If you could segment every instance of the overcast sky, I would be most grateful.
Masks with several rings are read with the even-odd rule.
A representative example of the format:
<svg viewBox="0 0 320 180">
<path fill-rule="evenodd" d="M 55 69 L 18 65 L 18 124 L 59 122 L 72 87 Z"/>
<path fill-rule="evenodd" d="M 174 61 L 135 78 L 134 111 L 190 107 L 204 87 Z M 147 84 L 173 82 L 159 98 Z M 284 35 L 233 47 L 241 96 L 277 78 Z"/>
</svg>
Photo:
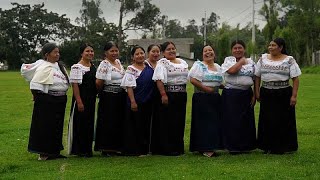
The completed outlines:
<svg viewBox="0 0 320 180">
<path fill-rule="evenodd" d="M 167 15 L 169 20 L 172 19 L 177 19 L 181 21 L 182 25 L 187 25 L 187 21 L 190 19 L 195 19 L 198 25 L 201 23 L 201 18 L 205 16 L 205 11 L 208 17 L 212 11 L 221 17 L 219 23 L 225 22 L 234 27 L 239 23 L 241 27 L 242 27 L 252 20 L 252 8 L 253 0 L 153 0 L 150 2 L 159 7 L 162 15 Z M 4 9 L 8 9 L 12 8 L 11 2 L 16 2 L 20 4 L 35 4 L 45 2 L 45 8 L 59 14 L 65 14 L 72 20 L 80 16 L 79 11 L 81 7 L 82 0 L 0 0 L 0 8 Z M 103 17 L 109 22 L 113 22 L 117 24 L 119 17 L 119 3 L 114 1 L 105 0 L 101 0 L 101 8 L 103 12 Z M 261 20 L 262 18 L 255 13 L 256 15 L 255 23 L 261 28 L 266 23 Z M 255 0 L 255 8 L 257 12 L 261 8 L 263 0 Z M 139 35 L 130 33 L 132 38 L 139 38 Z"/>
</svg>

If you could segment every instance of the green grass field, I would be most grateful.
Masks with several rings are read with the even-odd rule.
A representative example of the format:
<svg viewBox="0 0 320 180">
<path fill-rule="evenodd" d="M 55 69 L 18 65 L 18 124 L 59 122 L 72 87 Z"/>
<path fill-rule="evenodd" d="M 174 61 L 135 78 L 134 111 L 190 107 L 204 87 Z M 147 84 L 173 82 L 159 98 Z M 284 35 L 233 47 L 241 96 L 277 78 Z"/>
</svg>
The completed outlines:
<svg viewBox="0 0 320 180">
<path fill-rule="evenodd" d="M 99 153 L 95 153 L 93 158 L 86 158 L 70 157 L 67 159 L 62 159 L 50 161 L 37 161 L 37 155 L 28 153 L 27 146 L 32 109 L 33 103 L 31 94 L 28 87 L 28 83 L 20 76 L 19 72 L 0 72 L 0 169 L 0 179 L 320 179 L 320 104 L 320 95 L 319 91 L 320 87 L 320 78 L 319 74 L 303 74 L 300 79 L 300 86 L 298 98 L 298 103 L 296 108 L 299 144 L 299 148 L 298 153 L 282 155 L 264 155 L 261 151 L 257 150 L 249 154 L 237 155 L 231 155 L 222 151 L 218 157 L 210 158 L 188 152 L 190 121 L 192 86 L 188 86 L 188 94 L 187 119 L 185 135 L 185 140 L 186 154 L 178 157 L 153 156 L 141 157 L 101 157 Z M 64 142 L 66 142 L 66 134 L 68 119 L 68 115 L 70 111 L 70 99 L 71 90 L 69 90 L 68 107 L 66 111 L 65 126 L 65 133 Z M 256 106 L 256 117 L 257 117 L 259 103 Z M 61 152 L 66 155 L 66 150 Z"/>
</svg>

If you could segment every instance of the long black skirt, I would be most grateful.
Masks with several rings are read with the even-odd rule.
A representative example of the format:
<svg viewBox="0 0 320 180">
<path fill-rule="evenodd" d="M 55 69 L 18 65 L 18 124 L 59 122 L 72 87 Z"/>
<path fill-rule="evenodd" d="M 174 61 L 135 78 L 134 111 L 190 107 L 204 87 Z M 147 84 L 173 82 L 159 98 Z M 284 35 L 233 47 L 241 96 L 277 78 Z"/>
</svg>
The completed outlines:
<svg viewBox="0 0 320 180">
<path fill-rule="evenodd" d="M 235 152 L 248 151 L 252 150 L 256 148 L 256 133 L 254 113 L 254 109 L 250 104 L 253 93 L 251 88 L 247 90 L 231 89 L 224 89 L 222 93 L 222 112 L 223 130 L 223 134 L 224 144 L 225 148 L 231 152 Z"/>
<path fill-rule="evenodd" d="M 52 155 L 58 155 L 63 148 L 62 140 L 63 134 L 63 129 L 67 96 L 54 96 L 46 94 L 37 94 L 34 98 L 34 105 L 29 139 L 28 150 L 30 152 L 41 154 Z"/>
<path fill-rule="evenodd" d="M 201 93 L 194 93 L 192 100 L 192 117 L 191 121 L 190 144 L 190 151 L 192 152 L 196 151 L 201 152 L 219 150 L 223 149 L 222 134 L 221 130 L 222 126 L 221 117 L 221 99 L 220 94 L 216 93 L 215 94 Z"/>
<path fill-rule="evenodd" d="M 122 152 L 123 148 L 123 139 L 124 125 L 126 110 L 126 99 L 127 95 L 124 91 L 119 93 L 105 92 L 104 91 L 100 93 L 99 99 L 97 119 L 96 125 L 95 144 L 94 151 L 117 152 Z"/>
<path fill-rule="evenodd" d="M 260 109 L 258 129 L 258 147 L 263 150 L 268 151 L 278 152 L 280 153 L 296 151 L 298 148 L 297 135 L 296 122 L 295 111 L 295 107 L 290 105 L 290 100 L 292 93 L 292 87 L 290 87 L 279 89 L 267 89 L 262 87 L 260 90 L 260 99 L 261 97 L 260 105 Z"/>
<path fill-rule="evenodd" d="M 127 107 L 127 114 L 125 123 L 124 128 L 125 128 L 124 137 L 124 154 L 127 155 L 145 155 L 149 153 L 150 139 L 150 128 L 152 113 L 152 103 L 150 100 L 149 102 L 138 104 L 138 111 L 136 112 L 132 111 L 129 104 Z"/>
<path fill-rule="evenodd" d="M 92 153 L 92 148 L 94 132 L 94 125 L 95 107 L 96 97 L 94 95 L 82 97 L 82 101 L 84 105 L 84 109 L 85 108 L 83 112 L 79 112 L 77 107 L 77 103 L 73 97 L 70 116 L 68 131 L 69 129 L 68 144 L 68 152 L 69 154 L 80 155 L 91 155 Z"/>
<path fill-rule="evenodd" d="M 158 110 L 155 112 L 158 117 L 153 119 L 152 124 L 152 133 L 151 148 L 152 154 L 171 155 L 179 155 L 184 153 L 184 139 L 185 119 L 186 111 L 187 93 L 183 92 L 167 92 L 168 99 L 170 104 L 166 105 L 161 104 L 161 99 L 158 103 Z"/>
</svg>

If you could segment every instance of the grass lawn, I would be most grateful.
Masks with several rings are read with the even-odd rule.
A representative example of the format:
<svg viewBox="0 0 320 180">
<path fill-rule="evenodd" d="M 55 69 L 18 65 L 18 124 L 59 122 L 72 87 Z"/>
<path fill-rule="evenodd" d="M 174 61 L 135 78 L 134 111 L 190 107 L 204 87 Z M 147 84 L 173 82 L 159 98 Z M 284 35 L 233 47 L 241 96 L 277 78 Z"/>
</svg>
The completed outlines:
<svg viewBox="0 0 320 180">
<path fill-rule="evenodd" d="M 220 156 L 213 158 L 209 158 L 196 154 L 188 153 L 190 125 L 192 86 L 188 84 L 188 92 L 187 119 L 185 135 L 185 144 L 186 154 L 178 157 L 155 156 L 139 157 L 101 157 L 99 153 L 95 153 L 93 158 L 88 159 L 75 157 L 50 161 L 37 161 L 37 154 L 32 154 L 27 152 L 27 147 L 30 123 L 33 104 L 31 94 L 29 90 L 28 83 L 20 76 L 19 72 L 0 72 L 0 169 L 0 179 L 320 179 L 320 104 L 320 95 L 319 91 L 320 87 L 320 74 L 303 74 L 300 79 L 300 86 L 296 110 L 298 131 L 299 148 L 298 153 L 282 155 L 264 155 L 261 151 L 256 150 L 249 154 L 235 155 L 230 155 L 224 152 L 220 152 Z M 66 136 L 68 119 L 68 115 L 70 111 L 71 91 L 69 89 L 69 95 L 65 121 L 64 142 L 66 142 Z M 258 114 L 259 103 L 256 106 L 256 118 Z M 66 154 L 65 149 L 61 154 Z"/>
</svg>

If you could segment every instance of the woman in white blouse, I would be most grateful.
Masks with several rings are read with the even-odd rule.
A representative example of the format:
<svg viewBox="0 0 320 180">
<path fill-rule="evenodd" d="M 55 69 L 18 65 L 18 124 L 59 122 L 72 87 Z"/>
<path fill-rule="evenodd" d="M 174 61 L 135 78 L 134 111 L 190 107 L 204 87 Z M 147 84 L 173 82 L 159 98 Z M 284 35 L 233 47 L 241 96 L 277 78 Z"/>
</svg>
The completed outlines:
<svg viewBox="0 0 320 180">
<path fill-rule="evenodd" d="M 254 83 L 254 62 L 249 58 L 245 58 L 245 43 L 241 40 L 236 40 L 231 43 L 232 56 L 226 57 L 222 66 L 222 73 L 224 73 L 225 83 L 225 87 L 222 93 L 222 117 L 223 127 L 224 147 L 232 154 L 236 154 L 244 152 L 247 152 L 256 148 L 256 134 L 254 113 L 255 97 L 251 87 Z"/>
<path fill-rule="evenodd" d="M 30 131 L 28 150 L 30 152 L 39 154 L 38 160 L 45 160 L 59 158 L 66 158 L 59 153 L 63 148 L 62 141 L 65 110 L 67 99 L 66 91 L 69 89 L 69 82 L 66 70 L 59 61 L 60 54 L 59 53 L 59 49 L 57 45 L 53 43 L 47 43 L 42 47 L 43 60 L 39 60 L 33 64 L 23 64 L 20 71 L 27 81 L 30 81 L 30 87 L 34 100 L 34 106 Z"/>
<path fill-rule="evenodd" d="M 270 54 L 263 54 L 256 66 L 256 87 L 255 91 L 257 99 L 260 103 L 260 109 L 258 131 L 258 147 L 266 153 L 281 154 L 288 152 L 295 152 L 298 148 L 296 124 L 295 107 L 297 100 L 297 96 L 299 84 L 299 76 L 301 75 L 301 71 L 295 60 L 292 56 L 287 55 L 285 43 L 284 39 L 280 38 L 276 38 L 270 42 L 268 49 Z M 289 80 L 292 79 L 292 86 L 290 86 Z M 260 83 L 262 80 L 262 86 L 260 89 Z"/>
<path fill-rule="evenodd" d="M 95 147 L 94 146 L 95 151 L 101 151 L 103 155 L 107 155 L 118 154 L 122 152 L 123 146 L 123 125 L 125 117 L 126 97 L 127 95 L 123 88 L 120 87 L 121 82 L 124 75 L 125 71 L 119 59 L 119 51 L 118 47 L 115 43 L 110 41 L 111 42 L 107 42 L 104 48 L 105 54 L 105 59 L 102 61 L 97 69 L 96 78 L 96 85 L 99 92 L 99 100 L 96 126 Z"/>
<path fill-rule="evenodd" d="M 145 61 L 145 52 L 143 48 L 139 46 L 134 46 L 131 51 L 131 55 L 133 60 L 133 64 L 128 66 L 124 77 L 122 80 L 121 87 L 124 87 L 127 91 L 128 96 L 127 107 L 127 115 L 125 123 L 124 144 L 124 153 L 127 155 L 146 155 L 149 153 L 150 133 L 150 128 L 152 112 L 152 102 L 154 93 L 155 85 L 154 81 L 152 79 L 153 74 L 153 70 Z"/>
<path fill-rule="evenodd" d="M 161 45 L 161 47 L 164 57 L 158 61 L 152 78 L 157 84 L 161 97 L 161 105 L 157 109 L 158 118 L 152 122 L 153 124 L 151 145 L 153 154 L 171 155 L 174 156 L 179 155 L 184 153 L 184 137 L 185 119 L 187 95 L 186 91 L 186 87 L 188 71 L 188 64 L 180 58 L 176 58 L 176 48 L 173 42 L 166 42 Z"/>
<path fill-rule="evenodd" d="M 221 67 L 215 62 L 215 50 L 210 46 L 208 45 L 203 47 L 202 54 L 203 52 L 203 61 L 196 61 L 193 65 L 190 71 L 188 76 L 195 89 L 192 99 L 192 115 L 191 122 L 190 145 L 190 151 L 193 152 L 197 151 L 208 157 L 212 157 L 216 155 L 215 150 L 223 149 L 221 130 L 221 98 L 219 92 L 219 88 L 223 80 L 221 71 Z"/>
<path fill-rule="evenodd" d="M 93 47 L 89 44 L 85 43 L 80 46 L 80 61 L 76 64 L 71 67 L 70 76 L 70 83 L 72 84 L 73 92 L 73 96 L 71 106 L 71 110 L 69 123 L 68 144 L 68 153 L 71 154 L 77 155 L 81 157 L 92 157 L 92 147 L 94 131 L 94 122 L 96 99 L 96 94 L 97 94 L 95 82 L 96 69 L 92 62 L 94 56 L 94 52 Z"/>
</svg>

